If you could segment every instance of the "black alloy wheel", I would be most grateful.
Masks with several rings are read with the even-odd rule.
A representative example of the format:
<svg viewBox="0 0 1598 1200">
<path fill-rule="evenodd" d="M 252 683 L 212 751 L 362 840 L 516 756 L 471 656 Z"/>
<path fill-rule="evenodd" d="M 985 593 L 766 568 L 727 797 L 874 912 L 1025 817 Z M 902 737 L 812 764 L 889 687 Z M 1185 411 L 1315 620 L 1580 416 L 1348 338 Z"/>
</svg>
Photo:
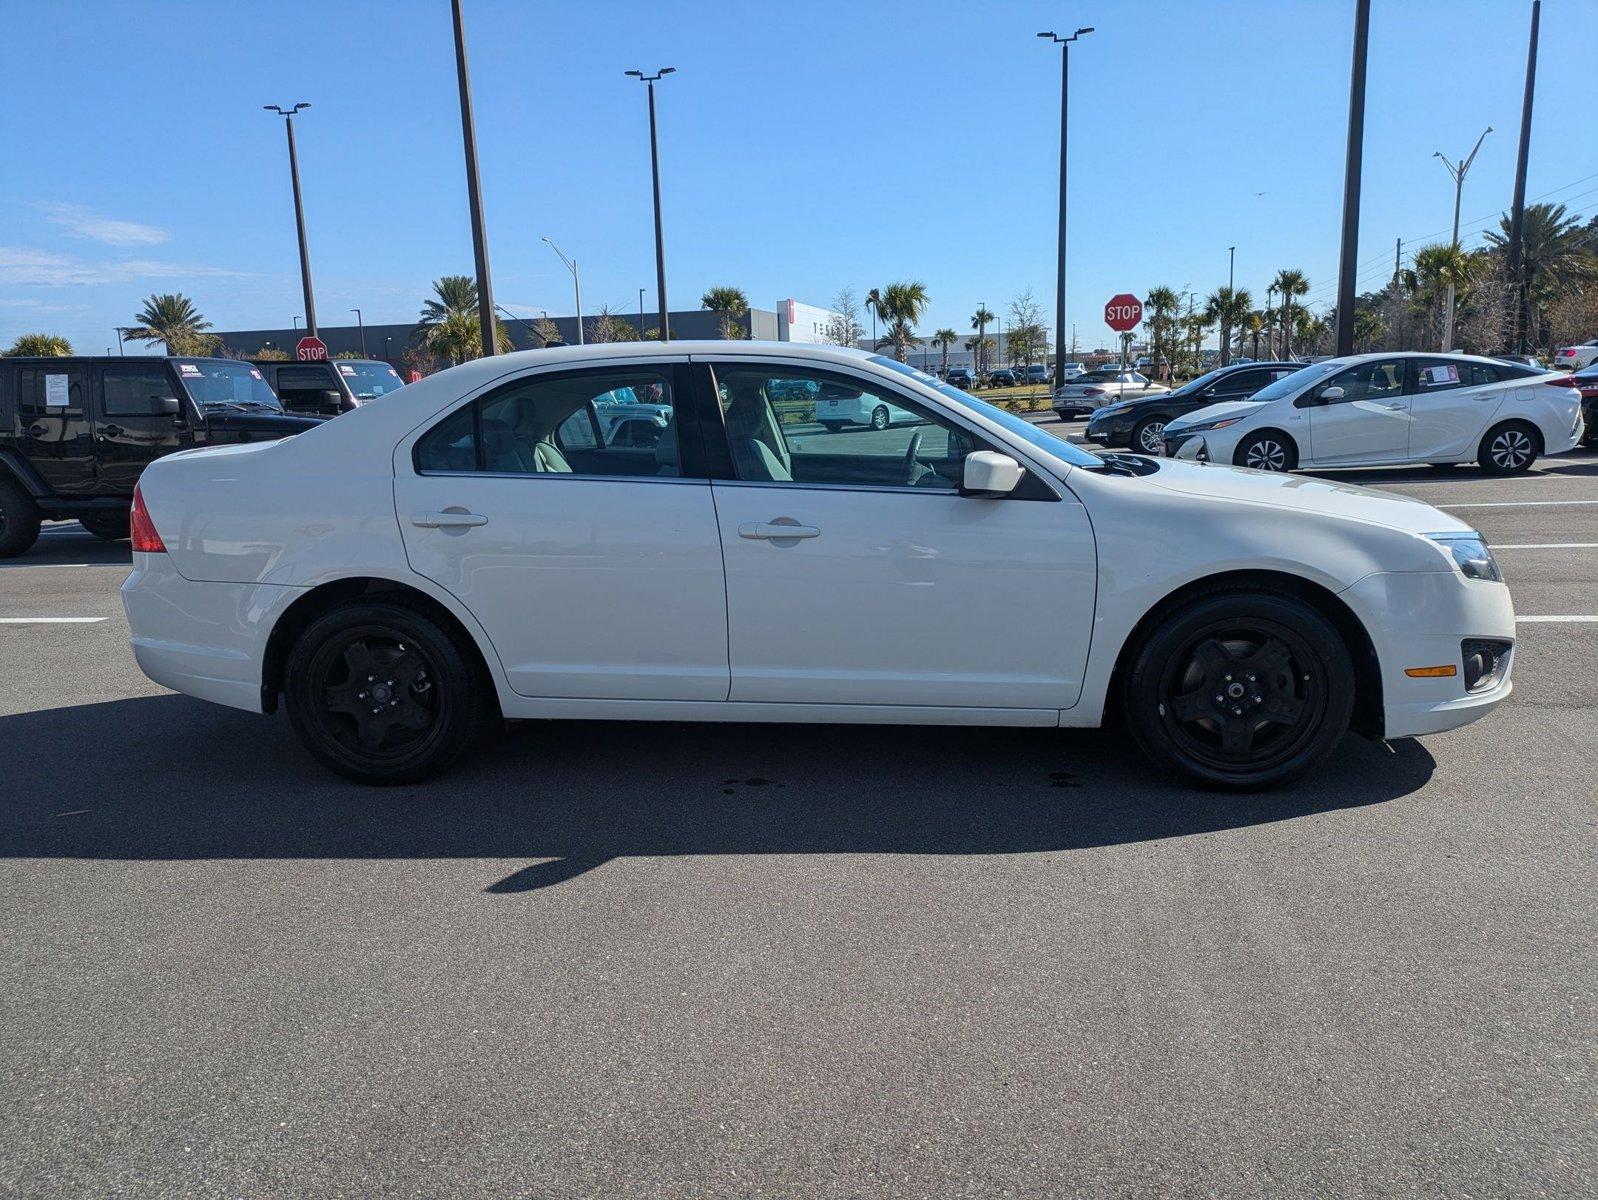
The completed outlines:
<svg viewBox="0 0 1598 1200">
<path fill-rule="evenodd" d="M 1519 474 L 1528 470 L 1539 453 L 1538 439 L 1534 430 L 1524 424 L 1513 422 L 1495 427 L 1484 436 L 1479 453 L 1479 463 L 1484 472 L 1493 475 L 1506 475 Z"/>
<path fill-rule="evenodd" d="M 361 782 L 384 784 L 410 782 L 436 772 L 464 750 L 479 729 L 486 702 L 486 685 L 472 665 L 471 650 L 427 616 L 403 603 L 366 599 L 337 608 L 312 624 L 295 643 L 284 675 L 290 720 L 306 748 L 332 770 Z"/>
<path fill-rule="evenodd" d="M 1155 759 L 1207 786 L 1243 790 L 1273 787 L 1297 778 L 1330 753 L 1347 730 L 1354 700 L 1353 670 L 1346 647 L 1336 629 L 1313 607 L 1295 598 L 1268 592 L 1221 592 L 1205 598 L 1166 618 L 1144 643 L 1127 676 L 1124 697 L 1126 715 L 1137 742 Z"/>
<path fill-rule="evenodd" d="M 1137 424 L 1132 435 L 1132 448 L 1137 452 L 1150 455 L 1159 455 L 1163 453 L 1163 438 L 1165 423 L 1165 418 L 1156 416 L 1145 419 Z"/>
<path fill-rule="evenodd" d="M 1296 467 L 1298 458 L 1296 449 L 1286 437 L 1271 431 L 1264 431 L 1252 435 L 1237 447 L 1234 457 L 1234 464 L 1252 469 L 1273 472 L 1291 471 Z"/>
</svg>

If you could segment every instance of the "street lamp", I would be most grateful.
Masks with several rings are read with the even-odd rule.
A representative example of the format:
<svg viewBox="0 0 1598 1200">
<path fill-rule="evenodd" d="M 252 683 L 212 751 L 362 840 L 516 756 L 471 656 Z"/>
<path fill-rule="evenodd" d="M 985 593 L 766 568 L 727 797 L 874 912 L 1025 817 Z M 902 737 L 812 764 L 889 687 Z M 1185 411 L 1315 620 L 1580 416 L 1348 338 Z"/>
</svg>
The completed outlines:
<svg viewBox="0 0 1598 1200">
<path fill-rule="evenodd" d="M 276 105 L 263 105 L 263 110 L 276 113 L 284 117 L 287 137 L 300 260 L 303 294 L 307 320 L 307 333 L 313 337 L 317 336 L 317 325 L 306 235 L 300 179 L 298 170 L 294 120 L 296 114 L 310 107 L 309 103 L 299 102 L 287 109 Z"/>
<path fill-rule="evenodd" d="M 293 318 L 293 326 L 295 330 L 299 330 L 299 323 L 303 318 L 299 315 L 295 315 Z"/>
<path fill-rule="evenodd" d="M 1056 346 L 1054 379 L 1056 387 L 1063 386 L 1065 359 L 1061 334 L 1065 325 L 1066 245 L 1067 219 L 1067 161 L 1069 44 L 1094 31 L 1092 27 L 1081 27 L 1068 37 L 1061 37 L 1051 31 L 1037 33 L 1038 37 L 1060 45 L 1062 53 L 1060 141 L 1058 216 L 1058 256 L 1056 310 Z"/>
<path fill-rule="evenodd" d="M 360 308 L 352 308 L 350 311 L 354 312 L 357 317 L 358 323 L 360 348 L 362 358 L 368 358 L 364 332 L 364 322 L 362 312 Z"/>
<path fill-rule="evenodd" d="M 1229 248 L 1229 273 L 1228 292 L 1235 292 L 1235 245 Z"/>
<path fill-rule="evenodd" d="M 469 76 L 461 0 L 452 0 L 453 29 L 463 136 L 463 144 L 479 303 L 481 349 L 483 356 L 492 356 L 497 352 L 493 294 L 482 206 L 475 133 L 475 126 Z"/>
<path fill-rule="evenodd" d="M 124 354 L 123 340 L 124 334 L 130 332 L 132 327 L 126 327 L 118 326 L 114 328 L 117 335 L 118 351 L 119 356 Z"/>
<path fill-rule="evenodd" d="M 1451 246 L 1456 255 L 1459 249 L 1459 225 L 1462 188 L 1465 177 L 1487 135 L 1495 130 L 1490 125 L 1480 136 L 1469 156 L 1457 163 L 1452 162 L 1440 152 L 1434 152 L 1434 157 L 1442 161 L 1456 184 L 1456 192 Z M 1455 282 L 1450 278 L 1447 294 L 1444 332 L 1441 350 L 1446 351 L 1452 346 L 1455 309 Z"/>
<path fill-rule="evenodd" d="M 644 305 L 645 287 L 639 287 L 639 310 L 640 314 L 639 337 L 642 341 L 645 333 L 645 312 Z"/>
<path fill-rule="evenodd" d="M 577 341 L 580 346 L 585 344 L 581 308 L 580 276 L 577 261 L 573 259 L 568 259 L 549 237 L 545 236 L 541 240 L 548 244 L 566 266 L 573 276 L 574 282 L 576 315 L 578 336 Z"/>
<path fill-rule="evenodd" d="M 660 317 L 660 337 L 662 342 L 669 341 L 669 329 L 664 261 L 661 200 L 656 110 L 654 84 L 665 76 L 676 71 L 674 67 L 660 68 L 653 76 L 637 70 L 630 70 L 623 73 L 647 84 L 653 192 L 658 297 Z"/>
</svg>

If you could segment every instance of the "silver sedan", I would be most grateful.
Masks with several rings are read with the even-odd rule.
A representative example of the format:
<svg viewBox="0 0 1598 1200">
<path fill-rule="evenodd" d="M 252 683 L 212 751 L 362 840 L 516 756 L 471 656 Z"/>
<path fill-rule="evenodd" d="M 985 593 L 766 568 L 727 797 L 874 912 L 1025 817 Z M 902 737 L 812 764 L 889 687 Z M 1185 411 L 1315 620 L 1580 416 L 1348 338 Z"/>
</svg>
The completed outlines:
<svg viewBox="0 0 1598 1200">
<path fill-rule="evenodd" d="M 1111 369 L 1091 371 L 1055 389 L 1051 408 L 1062 417 L 1090 414 L 1097 408 L 1127 400 L 1132 400 L 1169 391 L 1167 387 L 1153 382 L 1138 372 Z"/>
</svg>

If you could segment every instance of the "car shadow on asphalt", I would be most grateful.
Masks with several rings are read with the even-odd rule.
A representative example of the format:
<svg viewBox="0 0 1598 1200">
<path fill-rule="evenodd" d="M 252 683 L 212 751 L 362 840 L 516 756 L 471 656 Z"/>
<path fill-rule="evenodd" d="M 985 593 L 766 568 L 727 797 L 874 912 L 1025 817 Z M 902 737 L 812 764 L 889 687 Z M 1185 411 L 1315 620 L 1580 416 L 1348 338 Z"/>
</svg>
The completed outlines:
<svg viewBox="0 0 1598 1200">
<path fill-rule="evenodd" d="M 32 549 L 12 559 L 0 560 L 0 570 L 23 570 L 31 566 L 81 565 L 85 566 L 118 565 L 131 568 L 131 547 L 127 541 L 109 542 L 91 535 L 75 523 L 62 526 L 48 526 Z"/>
<path fill-rule="evenodd" d="M 1530 472 L 1515 476 L 1487 476 L 1473 464 L 1460 464 L 1450 467 L 1432 467 L 1423 465 L 1315 470 L 1305 470 L 1302 474 L 1332 481 L 1370 486 L 1410 483 L 1434 483 L 1469 480 L 1480 480 L 1484 482 L 1509 482 L 1532 479 L 1542 476 L 1586 478 L 1598 477 L 1598 457 L 1590 450 L 1579 449 L 1566 454 L 1539 460 Z"/>
<path fill-rule="evenodd" d="M 1327 766 L 1286 790 L 1242 796 L 1192 790 L 1153 770 L 1121 732 L 963 728 L 570 722 L 515 723 L 487 737 L 447 774 L 419 785 L 367 788 L 326 773 L 301 750 L 283 717 L 253 716 L 171 694 L 0 716 L 0 745 L 8 746 L 7 786 L 0 788 L 0 853 L 8 857 L 144 860 L 331 858 L 498 858 L 526 862 L 486 890 L 500 894 L 532 891 L 566 881 L 618 857 L 854 853 L 990 855 L 1073 850 L 1217 832 L 1389 801 L 1421 789 L 1435 770 L 1432 755 L 1413 739 L 1382 745 L 1349 737 Z"/>
</svg>

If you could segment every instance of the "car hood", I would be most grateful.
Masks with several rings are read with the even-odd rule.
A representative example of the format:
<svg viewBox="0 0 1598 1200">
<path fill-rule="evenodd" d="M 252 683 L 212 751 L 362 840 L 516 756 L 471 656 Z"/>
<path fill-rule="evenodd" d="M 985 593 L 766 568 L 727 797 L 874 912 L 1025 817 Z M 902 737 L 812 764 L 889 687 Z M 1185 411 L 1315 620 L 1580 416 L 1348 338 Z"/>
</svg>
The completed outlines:
<svg viewBox="0 0 1598 1200">
<path fill-rule="evenodd" d="M 1160 458 L 1158 472 L 1146 478 L 1148 484 L 1185 496 L 1250 502 L 1277 508 L 1288 508 L 1353 519 L 1415 534 L 1471 530 L 1471 526 L 1417 499 L 1384 491 L 1292 473 L 1264 472 L 1229 466 Z"/>
<path fill-rule="evenodd" d="M 1167 432 L 1174 433 L 1197 424 L 1203 424 L 1229 417 L 1237 417 L 1249 415 L 1265 407 L 1264 403 L 1247 400 L 1226 401 L 1210 405 L 1174 419 L 1166 425 Z"/>
<path fill-rule="evenodd" d="M 286 437 L 315 428 L 324 423 L 328 418 L 299 414 L 286 414 L 259 412 L 238 412 L 209 407 L 206 411 L 206 426 L 213 431 L 262 433 L 278 437 Z"/>
</svg>

